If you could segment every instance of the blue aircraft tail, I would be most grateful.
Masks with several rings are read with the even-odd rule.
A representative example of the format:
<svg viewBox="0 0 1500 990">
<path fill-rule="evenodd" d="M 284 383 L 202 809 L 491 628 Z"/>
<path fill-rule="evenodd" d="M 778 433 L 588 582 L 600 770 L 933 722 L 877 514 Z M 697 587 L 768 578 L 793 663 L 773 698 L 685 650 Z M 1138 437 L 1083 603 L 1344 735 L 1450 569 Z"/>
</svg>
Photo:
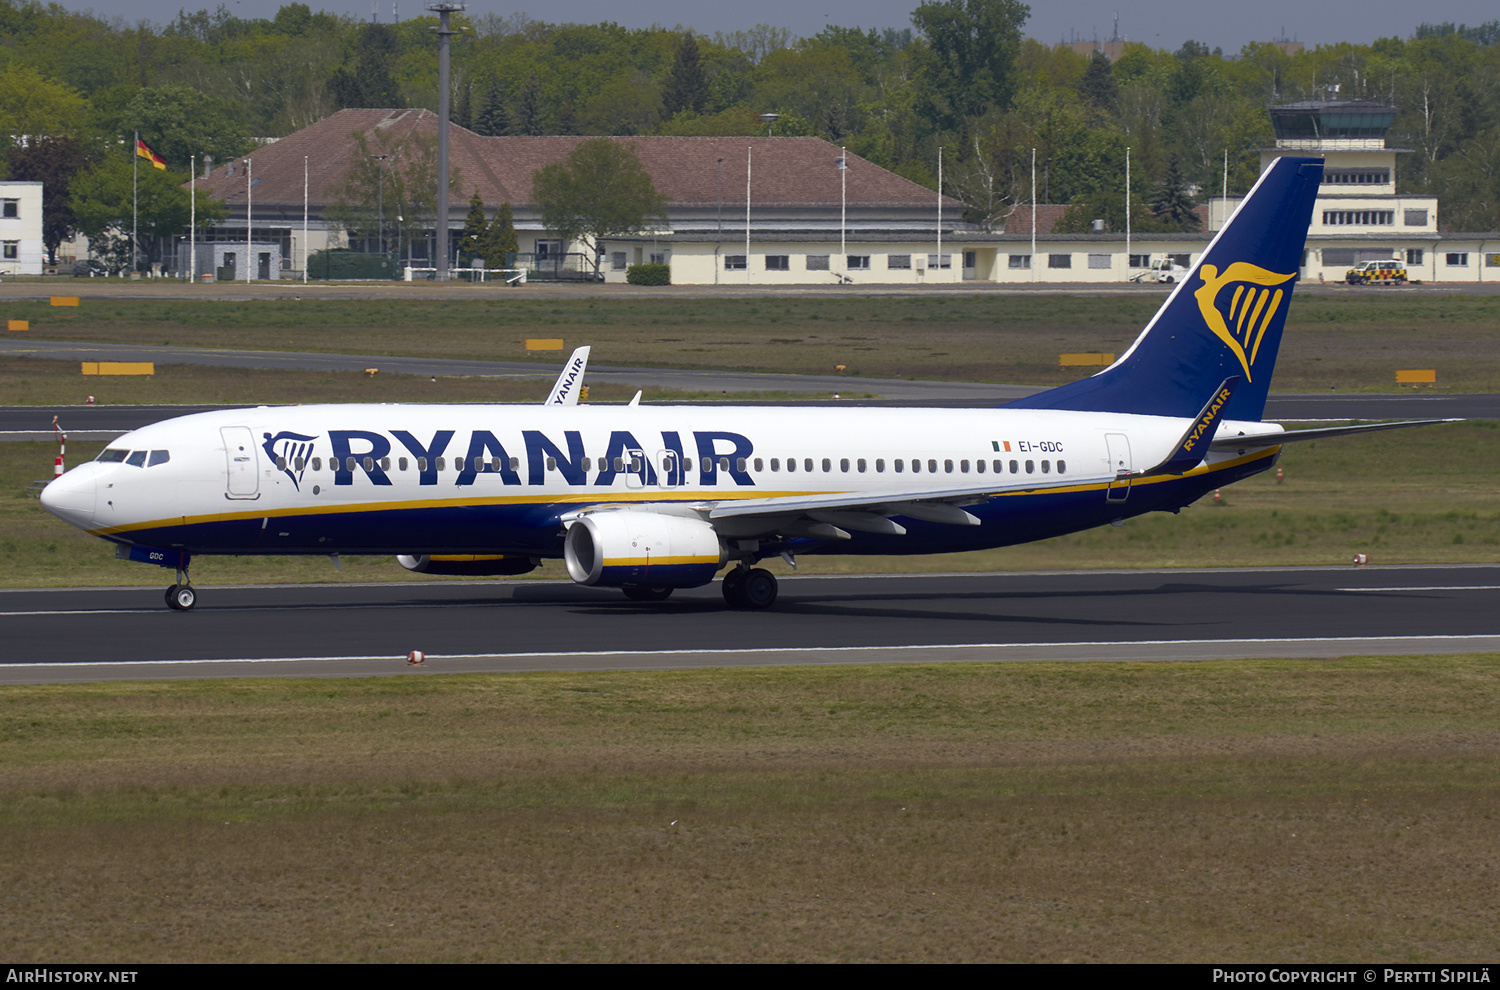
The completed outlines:
<svg viewBox="0 0 1500 990">
<path fill-rule="evenodd" d="M 1271 164 L 1235 213 L 1122 358 L 1097 375 L 1012 402 L 1009 407 L 1131 413 L 1192 418 L 1208 396 L 1228 377 L 1241 378 L 1223 418 L 1257 421 L 1261 419 L 1323 169 L 1322 158 L 1281 157 Z"/>
</svg>

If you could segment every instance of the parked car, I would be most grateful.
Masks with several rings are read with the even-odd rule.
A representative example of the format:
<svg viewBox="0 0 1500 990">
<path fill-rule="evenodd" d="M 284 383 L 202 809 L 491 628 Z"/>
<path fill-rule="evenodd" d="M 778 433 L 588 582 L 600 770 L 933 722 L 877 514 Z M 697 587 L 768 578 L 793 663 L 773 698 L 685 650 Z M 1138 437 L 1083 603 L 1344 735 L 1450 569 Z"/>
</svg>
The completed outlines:
<svg viewBox="0 0 1500 990">
<path fill-rule="evenodd" d="M 86 259 L 75 262 L 72 273 L 74 277 L 85 277 L 106 276 L 110 273 L 104 264 L 94 259 Z"/>
</svg>

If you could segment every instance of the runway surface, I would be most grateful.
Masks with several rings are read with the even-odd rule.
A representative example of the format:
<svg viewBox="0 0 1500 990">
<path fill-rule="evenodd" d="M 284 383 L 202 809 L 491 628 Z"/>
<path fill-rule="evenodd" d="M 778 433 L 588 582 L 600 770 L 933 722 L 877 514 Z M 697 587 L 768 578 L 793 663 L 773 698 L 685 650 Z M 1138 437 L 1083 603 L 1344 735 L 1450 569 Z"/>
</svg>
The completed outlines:
<svg viewBox="0 0 1500 990">
<path fill-rule="evenodd" d="M 171 613 L 163 604 L 161 588 L 0 591 L 0 627 L 6 631 L 0 684 L 251 676 L 323 677 L 549 670 L 651 670 L 725 666 L 1017 660 L 1187 660 L 1500 651 L 1500 565 L 1467 566 L 1113 571 L 803 578 L 782 578 L 779 602 L 770 612 L 738 612 L 725 608 L 717 585 L 678 593 L 665 604 L 628 603 L 618 591 L 589 589 L 566 583 L 511 581 L 241 588 L 200 586 L 200 606 L 192 613 Z M 425 667 L 407 666 L 409 649 L 427 653 Z"/>
</svg>

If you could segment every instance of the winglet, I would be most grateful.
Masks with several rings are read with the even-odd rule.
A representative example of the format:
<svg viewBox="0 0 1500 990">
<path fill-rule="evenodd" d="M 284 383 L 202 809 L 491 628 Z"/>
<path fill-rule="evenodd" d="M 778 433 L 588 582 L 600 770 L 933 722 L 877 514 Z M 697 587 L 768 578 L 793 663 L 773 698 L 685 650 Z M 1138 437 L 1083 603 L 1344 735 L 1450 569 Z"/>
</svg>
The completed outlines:
<svg viewBox="0 0 1500 990">
<path fill-rule="evenodd" d="M 1168 458 L 1143 474 L 1148 475 L 1168 474 L 1179 475 L 1191 470 L 1203 461 L 1232 395 L 1241 380 L 1239 376 L 1232 376 L 1224 380 L 1187 430 Z"/>
<path fill-rule="evenodd" d="M 546 405 L 577 405 L 582 381 L 586 367 L 591 346 L 581 346 L 574 351 L 557 380 L 546 401 Z"/>
</svg>

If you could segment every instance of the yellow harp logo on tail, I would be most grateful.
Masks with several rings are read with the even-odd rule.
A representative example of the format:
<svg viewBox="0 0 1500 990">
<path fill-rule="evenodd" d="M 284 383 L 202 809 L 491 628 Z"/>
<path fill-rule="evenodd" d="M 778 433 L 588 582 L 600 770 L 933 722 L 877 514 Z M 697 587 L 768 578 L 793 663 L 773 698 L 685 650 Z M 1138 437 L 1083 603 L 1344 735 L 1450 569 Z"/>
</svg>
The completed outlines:
<svg viewBox="0 0 1500 990">
<path fill-rule="evenodd" d="M 1253 381 L 1251 371 L 1263 336 L 1281 304 L 1285 293 L 1283 288 L 1271 288 L 1290 281 L 1296 273 L 1278 274 L 1247 262 L 1234 262 L 1220 275 L 1215 265 L 1204 265 L 1199 269 L 1203 284 L 1194 294 L 1203 317 L 1208 326 L 1238 357 L 1247 381 Z M 1232 286 L 1234 291 L 1221 301 L 1221 294 Z M 1220 302 L 1228 303 L 1226 309 L 1220 310 Z"/>
</svg>

